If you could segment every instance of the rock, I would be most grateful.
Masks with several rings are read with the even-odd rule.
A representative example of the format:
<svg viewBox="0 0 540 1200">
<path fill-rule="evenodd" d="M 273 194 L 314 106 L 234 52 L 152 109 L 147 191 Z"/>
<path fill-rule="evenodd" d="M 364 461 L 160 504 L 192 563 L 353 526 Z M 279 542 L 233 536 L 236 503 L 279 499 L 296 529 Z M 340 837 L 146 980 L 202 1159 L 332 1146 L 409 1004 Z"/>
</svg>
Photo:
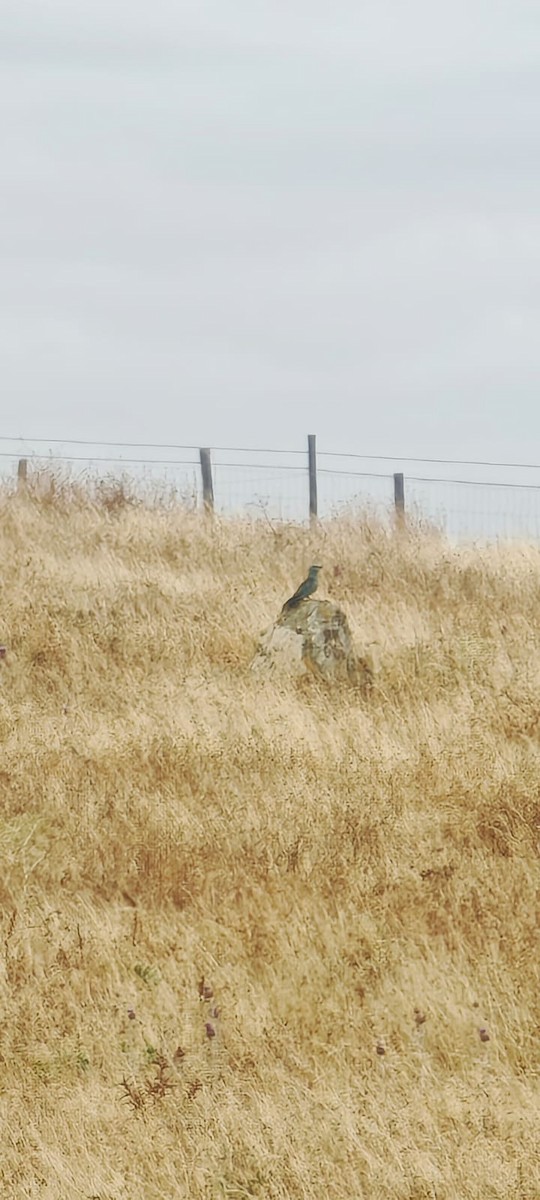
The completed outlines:
<svg viewBox="0 0 540 1200">
<path fill-rule="evenodd" d="M 300 601 L 293 609 L 284 610 L 276 622 L 261 638 L 252 666 L 252 670 L 280 670 L 299 675 L 310 672 L 319 678 L 329 681 L 345 681 L 362 685 L 369 685 L 371 672 L 367 662 L 355 654 L 346 616 L 338 606 L 327 600 L 309 599 Z"/>
<path fill-rule="evenodd" d="M 251 665 L 253 671 L 282 671 L 288 674 L 304 674 L 306 669 L 302 660 L 303 643 L 301 638 L 293 630 L 274 624 L 260 638 L 255 656 Z"/>
</svg>

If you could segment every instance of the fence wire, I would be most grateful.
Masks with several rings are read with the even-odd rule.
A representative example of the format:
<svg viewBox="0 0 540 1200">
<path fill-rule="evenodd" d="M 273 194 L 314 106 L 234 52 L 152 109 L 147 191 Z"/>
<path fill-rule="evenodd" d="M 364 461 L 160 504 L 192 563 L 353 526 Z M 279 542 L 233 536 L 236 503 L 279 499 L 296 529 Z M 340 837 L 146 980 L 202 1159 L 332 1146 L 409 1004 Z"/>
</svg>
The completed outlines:
<svg viewBox="0 0 540 1200">
<path fill-rule="evenodd" d="M 540 541 L 540 465 L 499 463 L 485 460 L 412 459 L 327 451 L 318 451 L 318 515 L 323 520 L 343 512 L 367 511 L 384 520 L 394 512 L 394 469 L 410 462 L 426 468 L 439 467 L 439 472 L 405 473 L 405 511 L 444 530 L 453 539 L 481 539 L 508 538 Z M 55 474 L 78 481 L 127 479 L 142 495 L 164 490 L 193 508 L 202 504 L 201 472 L 198 447 L 160 443 L 91 442 L 82 440 L 0 438 L 0 471 L 6 480 L 15 478 L 18 459 L 27 459 L 29 476 Z M 303 522 L 308 519 L 309 486 L 306 451 L 232 447 L 212 448 L 214 500 L 216 512 Z M 493 478 L 503 470 L 506 478 Z M 361 469 L 363 463 L 375 469 Z"/>
</svg>

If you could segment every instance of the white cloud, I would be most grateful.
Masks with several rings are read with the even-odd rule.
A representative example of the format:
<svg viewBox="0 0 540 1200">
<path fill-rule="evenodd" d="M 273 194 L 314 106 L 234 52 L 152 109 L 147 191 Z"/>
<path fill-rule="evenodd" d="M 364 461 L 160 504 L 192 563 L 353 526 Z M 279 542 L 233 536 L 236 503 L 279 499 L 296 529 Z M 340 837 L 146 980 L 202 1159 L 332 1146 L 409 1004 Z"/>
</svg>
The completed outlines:
<svg viewBox="0 0 540 1200">
<path fill-rule="evenodd" d="M 536 402 L 540 289 L 540 181 L 537 163 L 540 38 L 532 4 L 470 0 L 439 7 L 425 0 L 322 3 L 232 0 L 119 4 L 119 0 L 21 0 L 3 5 L 0 19 L 1 107 L 10 116 L 1 133 L 0 310 L 5 339 L 0 369 L 3 394 L 17 399 L 18 423 L 60 437 L 91 425 L 88 406 L 98 397 L 94 436 L 143 437 L 159 423 L 159 439 L 242 440 L 297 441 L 309 425 L 335 445 L 432 451 L 450 444 L 464 455 L 479 439 L 520 454 L 520 438 L 540 436 Z M 483 420 L 490 404 L 497 420 Z"/>
</svg>

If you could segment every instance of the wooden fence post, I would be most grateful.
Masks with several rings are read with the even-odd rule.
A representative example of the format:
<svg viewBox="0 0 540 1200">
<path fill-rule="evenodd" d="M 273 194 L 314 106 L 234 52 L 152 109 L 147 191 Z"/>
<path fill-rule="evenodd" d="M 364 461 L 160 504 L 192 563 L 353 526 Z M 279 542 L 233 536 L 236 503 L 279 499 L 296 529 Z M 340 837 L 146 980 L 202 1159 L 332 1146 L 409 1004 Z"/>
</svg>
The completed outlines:
<svg viewBox="0 0 540 1200">
<path fill-rule="evenodd" d="M 212 514 L 214 510 L 214 494 L 212 473 L 211 452 L 209 448 L 202 448 L 199 450 L 202 479 L 204 509 L 208 514 Z"/>
<path fill-rule="evenodd" d="M 404 477 L 403 473 L 394 473 L 394 501 L 396 516 L 401 523 L 404 519 L 405 513 L 405 502 L 404 481 Z"/>
<path fill-rule="evenodd" d="M 308 460 L 309 482 L 309 510 L 310 522 L 313 524 L 317 519 L 318 508 L 317 487 L 317 470 L 316 447 L 316 435 L 312 434 L 308 436 Z"/>
<path fill-rule="evenodd" d="M 27 481 L 27 470 L 28 466 L 27 459 L 24 458 L 19 460 L 17 472 L 17 491 L 22 492 L 26 489 Z"/>
</svg>

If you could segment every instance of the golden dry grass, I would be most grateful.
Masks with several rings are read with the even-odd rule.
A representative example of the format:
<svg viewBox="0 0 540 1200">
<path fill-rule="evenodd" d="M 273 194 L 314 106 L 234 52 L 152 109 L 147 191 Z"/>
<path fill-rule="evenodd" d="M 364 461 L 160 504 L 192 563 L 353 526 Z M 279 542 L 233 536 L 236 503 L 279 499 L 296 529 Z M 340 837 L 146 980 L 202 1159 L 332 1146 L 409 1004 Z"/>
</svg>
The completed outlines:
<svg viewBox="0 0 540 1200">
<path fill-rule="evenodd" d="M 540 552 L 528 546 L 456 550 L 422 531 L 395 537 L 365 520 L 337 520 L 318 532 L 258 523 L 206 521 L 179 508 L 135 507 L 103 494 L 98 503 L 62 489 L 53 500 L 1 497 L 1 637 L 9 651 L 0 668 L 0 899 L 2 919 L 0 993 L 1 1195 L 19 1200 L 159 1200 L 263 1197 L 272 1200 L 536 1200 L 540 1195 L 538 1075 L 538 844 L 540 809 Z M 248 668 L 258 634 L 272 621 L 311 560 L 324 562 L 321 592 L 342 602 L 359 648 L 369 646 L 376 674 L 373 692 L 322 689 L 311 679 L 258 678 Z"/>
</svg>

